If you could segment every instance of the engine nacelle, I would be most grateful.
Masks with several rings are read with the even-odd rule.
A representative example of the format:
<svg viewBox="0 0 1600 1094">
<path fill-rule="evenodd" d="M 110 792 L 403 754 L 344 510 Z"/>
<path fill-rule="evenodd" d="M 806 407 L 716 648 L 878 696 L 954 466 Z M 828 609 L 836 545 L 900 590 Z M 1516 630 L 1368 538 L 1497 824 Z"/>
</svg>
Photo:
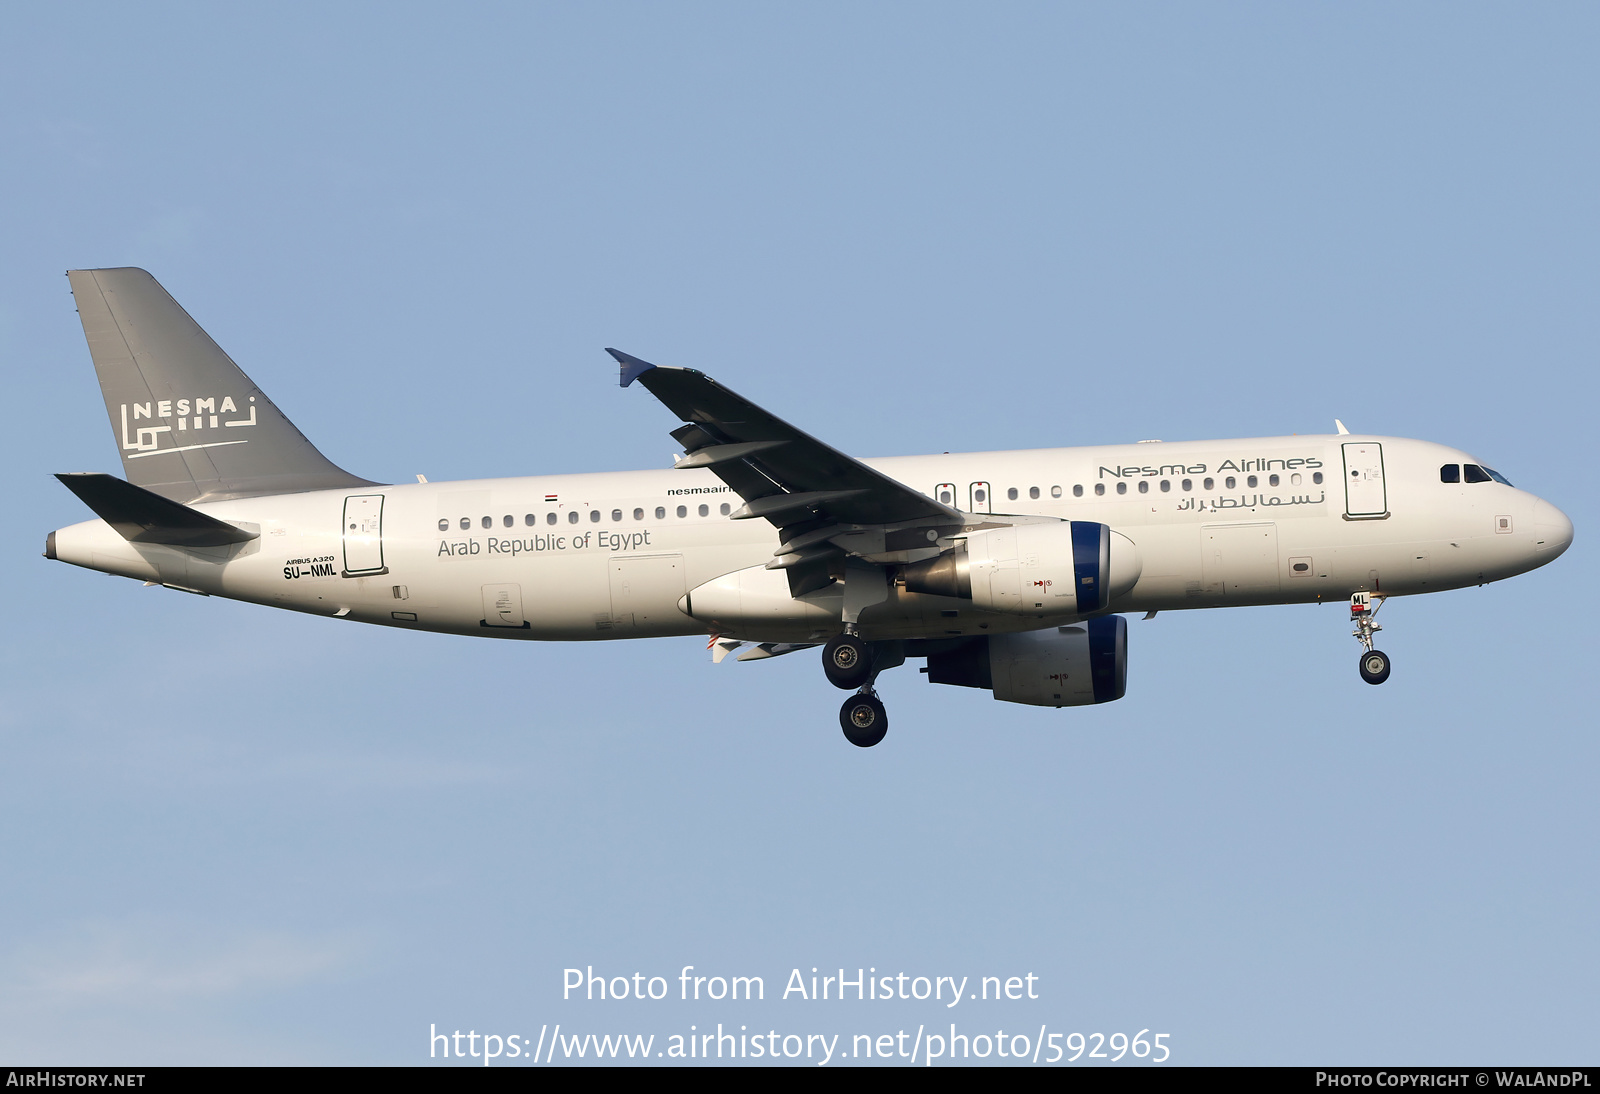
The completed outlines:
<svg viewBox="0 0 1600 1094">
<path fill-rule="evenodd" d="M 1123 698 L 1126 688 L 1127 652 L 1127 622 L 1121 615 L 1108 615 L 1057 628 L 975 638 L 950 651 L 928 656 L 929 682 L 991 689 L 996 700 L 1053 707 L 1099 704 Z"/>
<path fill-rule="evenodd" d="M 1042 616 L 1081 617 L 1105 610 L 1113 598 L 1132 590 L 1142 571 L 1142 560 L 1134 542 L 1103 524 L 1074 521 L 1010 526 L 970 533 L 962 544 L 934 558 L 904 568 L 901 576 L 908 591 L 971 599 L 975 607 L 996 612 Z"/>
</svg>

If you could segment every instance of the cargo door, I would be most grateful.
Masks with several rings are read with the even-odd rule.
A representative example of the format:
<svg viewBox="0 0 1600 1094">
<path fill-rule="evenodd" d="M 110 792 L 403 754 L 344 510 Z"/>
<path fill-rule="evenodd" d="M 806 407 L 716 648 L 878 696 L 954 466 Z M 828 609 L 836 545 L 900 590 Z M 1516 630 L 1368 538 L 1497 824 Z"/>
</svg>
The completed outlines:
<svg viewBox="0 0 1600 1094">
<path fill-rule="evenodd" d="M 1384 470 L 1381 444 L 1370 442 L 1342 444 L 1345 471 L 1346 517 L 1352 519 L 1378 519 L 1388 516 Z"/>
<path fill-rule="evenodd" d="M 611 629 L 620 636 L 665 633 L 685 621 L 676 605 L 686 592 L 682 555 L 614 556 L 608 563 L 612 612 Z"/>
<path fill-rule="evenodd" d="M 382 539 L 382 515 L 384 495 L 348 496 L 344 502 L 342 534 L 344 557 L 343 577 L 362 576 L 386 573 Z"/>
<path fill-rule="evenodd" d="M 1243 602 L 1273 597 L 1281 590 L 1275 523 L 1247 524 L 1202 526 L 1202 575 L 1207 597 Z"/>
</svg>

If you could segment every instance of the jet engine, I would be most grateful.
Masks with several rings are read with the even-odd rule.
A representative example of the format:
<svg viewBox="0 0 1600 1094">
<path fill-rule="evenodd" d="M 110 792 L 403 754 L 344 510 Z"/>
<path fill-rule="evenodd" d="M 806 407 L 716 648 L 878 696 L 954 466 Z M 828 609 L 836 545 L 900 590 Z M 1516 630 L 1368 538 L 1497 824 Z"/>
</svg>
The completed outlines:
<svg viewBox="0 0 1600 1094">
<path fill-rule="evenodd" d="M 1108 615 L 1057 628 L 966 639 L 953 648 L 928 655 L 929 682 L 991 689 L 996 700 L 1052 707 L 1099 704 L 1120 699 L 1126 693 L 1127 627 L 1124 616 Z"/>
<path fill-rule="evenodd" d="M 907 591 L 972 600 L 977 609 L 1044 617 L 1081 617 L 1105 610 L 1113 598 L 1131 590 L 1142 572 L 1142 561 L 1135 543 L 1101 523 L 1073 521 L 1009 526 L 970 533 L 959 545 L 937 556 L 903 568 L 900 575 Z"/>
</svg>

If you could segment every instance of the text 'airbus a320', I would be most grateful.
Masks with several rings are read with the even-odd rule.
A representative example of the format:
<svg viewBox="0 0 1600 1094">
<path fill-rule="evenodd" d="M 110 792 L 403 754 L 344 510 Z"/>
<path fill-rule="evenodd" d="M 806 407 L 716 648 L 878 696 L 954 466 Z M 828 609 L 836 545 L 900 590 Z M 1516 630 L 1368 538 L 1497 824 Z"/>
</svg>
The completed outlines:
<svg viewBox="0 0 1600 1094">
<path fill-rule="evenodd" d="M 1347 434 L 934 455 L 861 461 L 835 450 L 691 369 L 658 367 L 613 349 L 624 388 L 637 380 L 684 423 L 670 432 L 685 452 L 673 469 L 387 485 L 352 476 L 326 460 L 147 272 L 129 267 L 68 273 L 125 472 L 58 476 L 99 517 L 49 533 L 46 557 L 181 590 L 389 626 L 509 639 L 580 640 L 708 634 L 716 660 L 747 645 L 738 660 L 761 659 L 819 645 L 828 681 L 852 693 L 839 714 L 846 738 L 862 747 L 882 741 L 888 718 L 873 686 L 880 672 L 923 657 L 929 682 L 990 690 L 996 700 L 1055 707 L 1111 702 L 1125 694 L 1127 612 L 1348 600 L 1367 682 L 1386 680 L 1390 661 L 1372 645 L 1374 610 L 1388 597 L 1452 589 L 1506 578 L 1552 562 L 1571 544 L 1572 524 L 1557 507 L 1517 488 L 1470 453 L 1425 441 Z"/>
</svg>

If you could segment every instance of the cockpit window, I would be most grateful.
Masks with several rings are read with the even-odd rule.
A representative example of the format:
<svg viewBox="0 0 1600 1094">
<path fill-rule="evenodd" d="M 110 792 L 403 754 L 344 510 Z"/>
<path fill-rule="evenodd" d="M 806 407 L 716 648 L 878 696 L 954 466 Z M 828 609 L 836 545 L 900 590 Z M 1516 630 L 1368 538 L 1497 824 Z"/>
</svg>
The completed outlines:
<svg viewBox="0 0 1600 1094">
<path fill-rule="evenodd" d="M 1485 467 L 1482 469 L 1495 481 L 1509 487 L 1513 485 L 1505 477 L 1491 468 Z"/>
<path fill-rule="evenodd" d="M 1440 467 L 1440 481 L 1443 483 L 1448 483 L 1452 484 L 1461 482 L 1460 464 L 1447 464 Z"/>
<path fill-rule="evenodd" d="M 1479 483 L 1493 481 L 1484 469 L 1478 465 L 1474 464 L 1464 464 L 1465 480 L 1468 483 Z"/>
</svg>

